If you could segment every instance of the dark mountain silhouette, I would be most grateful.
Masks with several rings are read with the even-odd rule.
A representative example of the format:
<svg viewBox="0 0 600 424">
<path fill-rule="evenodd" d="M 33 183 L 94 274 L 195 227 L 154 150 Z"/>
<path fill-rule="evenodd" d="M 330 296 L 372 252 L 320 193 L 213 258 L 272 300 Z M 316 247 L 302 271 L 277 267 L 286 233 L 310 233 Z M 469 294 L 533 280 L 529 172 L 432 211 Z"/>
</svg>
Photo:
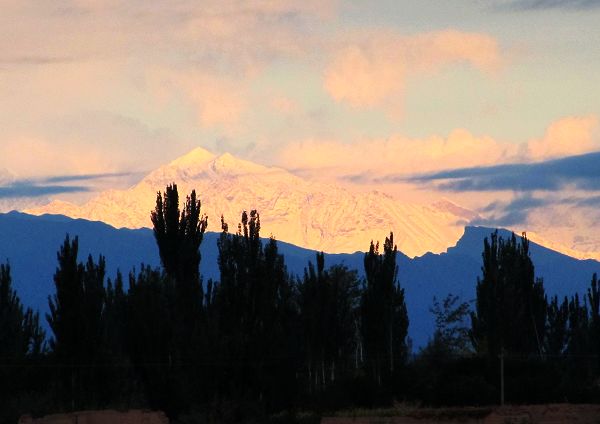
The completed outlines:
<svg viewBox="0 0 600 424">
<path fill-rule="evenodd" d="M 142 263 L 153 266 L 160 265 L 158 250 L 152 231 L 148 229 L 116 229 L 106 224 L 56 215 L 34 216 L 16 212 L 0 214 L 0 261 L 9 261 L 12 269 L 14 287 L 25 305 L 38 309 L 43 314 L 47 312 L 49 295 L 54 289 L 52 277 L 57 265 L 57 252 L 67 233 L 79 237 L 80 260 L 91 254 L 95 259 L 101 254 L 106 257 L 107 275 L 113 279 L 118 269 L 125 274 L 134 268 L 139 269 Z M 406 303 L 410 320 L 409 335 L 415 348 L 422 347 L 433 334 L 433 317 L 429 310 L 434 295 L 440 300 L 450 293 L 458 295 L 464 300 L 470 301 L 475 298 L 475 287 L 477 276 L 481 275 L 483 239 L 490 236 L 493 229 L 484 227 L 466 227 L 464 234 L 454 247 L 441 254 L 428 254 L 412 259 L 399 252 L 398 263 L 400 284 L 405 290 Z M 600 272 L 600 263 L 593 260 L 578 260 L 531 242 L 530 249 L 537 277 L 542 277 L 548 296 L 562 296 L 585 292 L 593 273 Z M 301 276 L 310 259 L 313 263 L 316 252 L 279 241 L 279 251 L 284 254 L 288 272 Z M 201 246 L 201 273 L 206 281 L 209 277 L 218 281 L 217 246 L 218 233 L 207 232 Z M 363 251 L 350 254 L 325 254 L 325 265 L 343 264 L 363 275 Z M 501 229 L 498 234 L 506 238 L 511 233 Z"/>
</svg>

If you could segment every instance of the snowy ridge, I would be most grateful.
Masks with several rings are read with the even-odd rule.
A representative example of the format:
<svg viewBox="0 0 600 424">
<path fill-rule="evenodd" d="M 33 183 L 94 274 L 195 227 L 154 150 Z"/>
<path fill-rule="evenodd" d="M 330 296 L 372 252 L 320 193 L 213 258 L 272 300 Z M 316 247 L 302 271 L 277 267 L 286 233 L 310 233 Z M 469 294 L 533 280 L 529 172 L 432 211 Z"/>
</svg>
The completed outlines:
<svg viewBox="0 0 600 424">
<path fill-rule="evenodd" d="M 362 251 L 367 249 L 371 240 L 382 240 L 393 230 L 399 250 L 410 256 L 418 256 L 428 252 L 439 253 L 454 245 L 462 234 L 464 227 L 477 214 L 445 200 L 432 205 L 407 204 L 381 192 L 356 193 L 338 185 L 306 181 L 282 169 L 267 167 L 237 158 L 229 153 L 218 156 L 199 148 L 151 172 L 131 189 L 105 191 L 82 206 L 56 201 L 44 206 L 26 210 L 32 214 L 62 214 L 72 217 L 104 222 L 115 227 L 137 228 L 150 226 L 150 212 L 155 206 L 156 193 L 175 181 L 178 185 L 180 196 L 185 196 L 195 189 L 202 203 L 202 212 L 209 217 L 209 231 L 219 231 L 221 214 L 232 229 L 236 229 L 242 210 L 257 209 L 261 215 L 261 231 L 264 236 L 272 235 L 279 239 L 302 247 L 334 253 Z"/>
</svg>

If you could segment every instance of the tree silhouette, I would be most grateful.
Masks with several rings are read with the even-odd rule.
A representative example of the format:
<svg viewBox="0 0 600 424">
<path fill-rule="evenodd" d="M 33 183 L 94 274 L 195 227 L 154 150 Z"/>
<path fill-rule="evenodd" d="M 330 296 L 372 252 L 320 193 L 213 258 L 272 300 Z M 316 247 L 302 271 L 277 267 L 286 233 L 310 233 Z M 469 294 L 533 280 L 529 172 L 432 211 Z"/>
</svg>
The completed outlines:
<svg viewBox="0 0 600 424">
<path fill-rule="evenodd" d="M 547 315 L 546 341 L 545 345 L 546 352 L 550 355 L 556 356 L 564 354 L 568 348 L 569 338 L 569 300 L 565 297 L 563 301 L 559 303 L 558 297 L 554 296 L 548 304 Z"/>
<path fill-rule="evenodd" d="M 383 253 L 379 254 L 379 244 L 374 245 L 371 241 L 369 252 L 365 254 L 364 263 L 366 279 L 361 301 L 362 335 L 367 366 L 373 378 L 381 385 L 383 377 L 391 375 L 397 366 L 402 364 L 406 360 L 407 349 L 406 338 L 409 322 L 404 297 L 404 289 L 400 288 L 397 278 L 398 269 L 396 264 L 397 248 L 393 241 L 393 232 L 390 237 L 385 239 Z"/>
<path fill-rule="evenodd" d="M 45 316 L 54 334 L 50 341 L 50 346 L 59 368 L 62 372 L 63 402 L 73 408 L 101 405 L 103 401 L 99 388 L 103 383 L 103 375 L 95 365 L 103 362 L 104 344 L 103 335 L 105 334 L 103 317 L 105 301 L 104 279 L 105 275 L 105 259 L 101 256 L 96 264 L 90 255 L 85 265 L 78 263 L 78 238 L 76 237 L 71 241 L 68 234 L 57 255 L 58 266 L 54 275 L 56 293 L 48 299 L 50 312 Z"/>
<path fill-rule="evenodd" d="M 308 384 L 309 392 L 321 391 L 336 381 L 336 376 L 343 374 L 350 364 L 356 365 L 358 358 L 353 357 L 356 353 L 356 339 L 357 315 L 359 299 L 358 279 L 356 271 L 350 271 L 346 267 L 338 265 L 324 270 L 324 253 L 316 253 L 316 267 L 310 262 L 305 270 L 304 277 L 298 288 L 300 315 L 302 329 L 304 362 L 308 372 Z"/>
<path fill-rule="evenodd" d="M 471 341 L 469 335 L 469 327 L 466 321 L 470 315 L 469 307 L 469 303 L 465 302 L 460 302 L 460 298 L 457 295 L 449 294 L 440 302 L 435 296 L 433 300 L 433 305 L 430 311 L 434 316 L 436 326 L 433 338 L 428 347 L 434 350 L 439 350 L 444 354 L 454 355 L 459 354 L 465 354 L 472 351 Z"/>
<path fill-rule="evenodd" d="M 28 398 L 25 394 L 39 398 L 43 396 L 43 391 L 40 390 L 45 380 L 40 376 L 39 369 L 31 366 L 40 363 L 45 353 L 45 335 L 39 324 L 39 313 L 23 306 L 16 292 L 12 287 L 11 269 L 8 263 L 0 265 L 0 400 L 0 422 L 15 422 L 24 408 L 31 408 L 36 402 L 32 401 L 25 403 Z"/>
<path fill-rule="evenodd" d="M 12 287 L 12 280 L 11 275 L 10 264 L 0 264 L 0 341 L 0 358 L 11 360 L 19 360 L 28 357 L 38 357 L 44 350 L 44 344 L 45 334 L 39 325 L 39 312 L 33 312 L 31 308 L 24 308 L 17 294 Z"/>
<path fill-rule="evenodd" d="M 224 360 L 221 392 L 226 396 L 258 400 L 267 409 L 290 402 L 295 383 L 294 330 L 295 311 L 292 304 L 292 290 L 283 257 L 278 251 L 276 242 L 272 237 L 264 247 L 260 235 L 260 218 L 258 212 L 254 210 L 248 214 L 244 211 L 236 234 L 227 233 L 228 228 L 222 218 L 222 232 L 218 241 L 220 278 L 215 300 L 218 313 L 217 324 L 221 341 L 219 356 Z"/>
<path fill-rule="evenodd" d="M 478 352 L 485 352 L 494 357 L 503 351 L 516 354 L 542 354 L 547 304 L 542 279 L 535 279 L 534 267 L 529 254 L 529 243 L 525 235 L 518 242 L 514 234 L 507 240 L 499 237 L 497 231 L 491 234 L 490 241 L 486 236 L 484 243 L 482 277 L 477 279 L 477 289 L 476 310 L 472 314 L 472 339 Z"/>
<path fill-rule="evenodd" d="M 151 220 L 153 224 L 154 235 L 158 245 L 161 262 L 166 273 L 179 284 L 194 284 L 199 278 L 200 253 L 199 248 L 208 224 L 206 216 L 200 216 L 201 202 L 197 199 L 195 190 L 187 197 L 182 212 L 179 208 L 179 196 L 176 183 L 168 186 L 163 194 L 157 193 L 155 210 L 151 212 Z"/>
<path fill-rule="evenodd" d="M 154 234 L 165 274 L 174 281 L 173 306 L 170 314 L 173 320 L 173 340 L 177 353 L 175 357 L 180 361 L 190 363 L 203 352 L 205 319 L 203 307 L 205 298 L 199 269 L 201 257 L 200 252 L 200 247 L 207 225 L 207 217 L 200 215 L 201 204 L 194 189 L 187 197 L 182 210 L 179 209 L 179 196 L 176 183 L 166 187 L 164 194 L 157 193 L 155 210 L 151 214 L 151 218 L 154 228 Z"/>
</svg>

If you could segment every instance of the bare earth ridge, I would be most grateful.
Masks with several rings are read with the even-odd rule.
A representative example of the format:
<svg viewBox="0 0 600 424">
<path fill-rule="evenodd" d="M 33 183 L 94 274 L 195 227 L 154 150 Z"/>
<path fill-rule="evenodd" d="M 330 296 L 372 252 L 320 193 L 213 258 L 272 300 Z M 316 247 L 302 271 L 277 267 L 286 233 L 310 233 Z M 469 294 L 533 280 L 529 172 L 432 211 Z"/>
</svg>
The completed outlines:
<svg viewBox="0 0 600 424">
<path fill-rule="evenodd" d="M 105 410 L 101 411 L 82 411 L 64 414 L 56 414 L 48 415 L 42 418 L 33 418 L 29 415 L 24 415 L 19 419 L 18 424 L 167 424 L 170 422 L 163 412 L 148 411 L 140 410 L 132 410 L 125 412 L 120 412 L 112 410 Z"/>
<path fill-rule="evenodd" d="M 451 424 L 459 423 L 468 424 L 568 424 L 572 423 L 583 424 L 600 424 L 600 405 L 584 404 L 549 404 L 543 405 L 506 406 L 492 409 L 486 408 L 440 409 L 422 410 L 418 409 L 405 416 L 371 417 L 367 416 L 359 417 L 325 417 L 321 420 L 322 424 Z"/>
</svg>

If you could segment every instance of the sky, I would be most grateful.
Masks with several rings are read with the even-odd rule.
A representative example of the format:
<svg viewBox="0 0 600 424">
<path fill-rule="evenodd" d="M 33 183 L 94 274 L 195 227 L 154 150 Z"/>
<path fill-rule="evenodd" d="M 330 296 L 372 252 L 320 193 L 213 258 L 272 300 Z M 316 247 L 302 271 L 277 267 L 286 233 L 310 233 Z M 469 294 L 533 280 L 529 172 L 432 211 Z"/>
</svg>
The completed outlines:
<svg viewBox="0 0 600 424">
<path fill-rule="evenodd" d="M 600 202 L 600 103 L 600 0 L 493 0 L 347 1 L 325 0 L 284 1 L 86 0 L 0 0 L 0 199 L 85 198 L 106 187 L 126 187 L 151 170 L 200 146 L 217 153 L 227 152 L 263 164 L 283 167 L 307 178 L 329 178 L 361 189 L 381 188 L 408 199 L 428 201 L 442 195 L 481 212 L 495 224 L 526 222 L 529 210 L 554 205 L 594 209 Z"/>
</svg>

